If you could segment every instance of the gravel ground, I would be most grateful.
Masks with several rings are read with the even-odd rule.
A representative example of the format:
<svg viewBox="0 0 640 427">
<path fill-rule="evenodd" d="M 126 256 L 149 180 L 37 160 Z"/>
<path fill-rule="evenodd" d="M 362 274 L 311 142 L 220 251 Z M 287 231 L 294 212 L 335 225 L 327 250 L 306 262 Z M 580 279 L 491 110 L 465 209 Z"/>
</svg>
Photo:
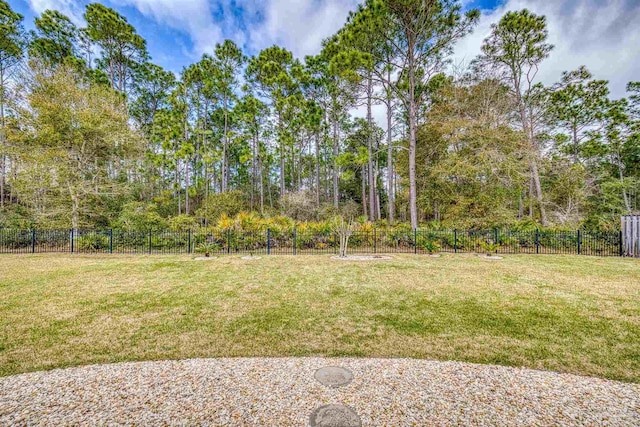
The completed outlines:
<svg viewBox="0 0 640 427">
<path fill-rule="evenodd" d="M 596 426 L 640 426 L 640 385 L 541 371 L 475 364 L 401 359 L 268 358 L 264 359 L 203 359 L 99 365 L 18 375 L 0 378 L 0 425 L 199 425 L 222 426 L 308 426 L 311 412 L 322 405 L 337 404 L 348 406 L 358 414 L 363 426 L 410 426 L 495 425 L 558 426 L 573 425 Z M 344 387 L 327 388 L 314 378 L 315 371 L 324 366 L 342 366 L 353 372 L 353 381 Z"/>
</svg>

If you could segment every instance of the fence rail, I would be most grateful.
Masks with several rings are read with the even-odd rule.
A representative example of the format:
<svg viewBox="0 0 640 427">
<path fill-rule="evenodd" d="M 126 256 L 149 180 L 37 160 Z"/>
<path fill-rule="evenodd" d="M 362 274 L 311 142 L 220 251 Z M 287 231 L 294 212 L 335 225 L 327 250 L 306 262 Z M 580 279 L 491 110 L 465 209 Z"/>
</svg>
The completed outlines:
<svg viewBox="0 0 640 427">
<path fill-rule="evenodd" d="M 202 252 L 205 247 L 210 254 L 263 254 L 267 255 L 328 254 L 338 253 L 339 241 L 337 234 L 330 232 L 315 232 L 299 229 L 284 231 L 270 229 L 258 232 L 247 232 L 230 230 L 219 232 L 203 229 L 176 232 L 172 231 L 75 230 L 22 230 L 0 229 L 0 253 L 65 253 L 142 254 L 188 254 Z M 373 229 L 369 231 L 354 231 L 349 240 L 349 252 L 354 254 L 397 253 L 411 253 L 422 254 L 434 251 L 457 253 L 468 252 L 489 252 L 501 254 L 570 254 L 604 256 L 625 256 L 621 232 L 554 231 L 536 230 L 532 231 L 486 230 Z"/>
</svg>

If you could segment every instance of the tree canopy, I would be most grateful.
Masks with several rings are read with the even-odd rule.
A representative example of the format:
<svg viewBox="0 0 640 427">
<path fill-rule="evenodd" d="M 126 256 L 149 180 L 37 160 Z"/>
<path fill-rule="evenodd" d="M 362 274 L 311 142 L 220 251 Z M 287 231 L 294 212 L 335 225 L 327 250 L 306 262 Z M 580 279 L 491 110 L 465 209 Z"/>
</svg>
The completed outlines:
<svg viewBox="0 0 640 427">
<path fill-rule="evenodd" d="M 324 41 L 318 54 L 299 59 L 285 47 L 276 45 L 252 53 L 228 39 L 176 74 L 153 62 L 142 34 L 121 13 L 98 2 L 87 5 L 82 26 L 59 11 L 47 10 L 34 19 L 33 31 L 25 32 L 22 18 L 6 1 L 0 0 L 0 227 L 132 227 L 136 224 L 206 226 L 239 214 L 246 225 L 253 214 L 265 217 L 289 216 L 295 220 L 328 220 L 336 215 L 383 224 L 404 222 L 411 227 L 427 224 L 446 227 L 536 227 L 616 229 L 620 215 L 640 210 L 640 82 L 628 82 L 627 98 L 612 99 L 608 81 L 597 78 L 585 66 L 563 72 L 556 83 L 543 85 L 537 77 L 552 49 L 546 19 L 525 9 L 506 12 L 483 42 L 480 55 L 463 71 L 449 65 L 457 41 L 473 31 L 481 13 L 454 0 L 366 0 L 352 12 L 339 30 Z M 377 122 L 375 111 L 384 111 L 384 120 Z"/>
</svg>

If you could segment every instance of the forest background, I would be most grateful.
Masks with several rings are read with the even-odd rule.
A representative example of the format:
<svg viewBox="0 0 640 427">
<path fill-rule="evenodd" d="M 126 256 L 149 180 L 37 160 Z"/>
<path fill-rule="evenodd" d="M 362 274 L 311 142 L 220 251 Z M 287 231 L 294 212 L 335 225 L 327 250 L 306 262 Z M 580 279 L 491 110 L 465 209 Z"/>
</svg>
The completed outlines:
<svg viewBox="0 0 640 427">
<path fill-rule="evenodd" d="M 320 54 L 299 58 L 277 44 L 250 56 L 230 39 L 216 45 L 214 51 L 175 74 L 153 63 L 145 40 L 122 14 L 97 2 L 86 6 L 83 28 L 58 11 L 48 10 L 35 18 L 34 31 L 25 31 L 23 17 L 0 0 L 0 228 L 64 228 L 183 229 L 201 226 L 253 228 L 271 223 L 328 222 L 338 215 L 364 223 L 445 228 L 538 228 L 617 230 L 620 216 L 640 209 L 640 82 L 628 82 L 626 98 L 612 99 L 607 81 L 598 79 L 584 67 L 564 72 L 558 82 L 545 86 L 535 79 L 553 47 L 548 41 L 546 18 L 525 10 L 508 11 L 491 30 L 480 55 L 464 67 L 449 61 L 457 42 L 475 29 L 481 13 L 452 0 L 368 0 L 351 13 L 342 28 L 323 42 Z M 371 113 L 377 105 L 385 109 L 386 129 L 379 127 Z M 354 114 L 356 108 L 366 112 L 362 119 Z"/>
</svg>

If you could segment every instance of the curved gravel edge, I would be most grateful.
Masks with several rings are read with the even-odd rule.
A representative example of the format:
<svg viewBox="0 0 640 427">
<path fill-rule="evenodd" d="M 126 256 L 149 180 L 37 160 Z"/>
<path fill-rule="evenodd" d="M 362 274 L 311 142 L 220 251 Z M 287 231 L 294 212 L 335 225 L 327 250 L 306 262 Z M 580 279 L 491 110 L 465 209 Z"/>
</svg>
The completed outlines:
<svg viewBox="0 0 640 427">
<path fill-rule="evenodd" d="M 640 426 L 640 385 L 566 374 L 490 365 L 406 359 L 303 358 L 227 358 L 107 364 L 23 374 L 0 378 L 0 425 L 151 425 L 306 426 L 313 411 L 322 405 L 339 404 L 354 408 L 364 426 L 420 426 L 483 425 L 590 426 L 595 425 Z M 353 381 L 345 387 L 329 388 L 314 379 L 314 371 L 325 366 L 343 366 L 353 373 Z"/>
</svg>

